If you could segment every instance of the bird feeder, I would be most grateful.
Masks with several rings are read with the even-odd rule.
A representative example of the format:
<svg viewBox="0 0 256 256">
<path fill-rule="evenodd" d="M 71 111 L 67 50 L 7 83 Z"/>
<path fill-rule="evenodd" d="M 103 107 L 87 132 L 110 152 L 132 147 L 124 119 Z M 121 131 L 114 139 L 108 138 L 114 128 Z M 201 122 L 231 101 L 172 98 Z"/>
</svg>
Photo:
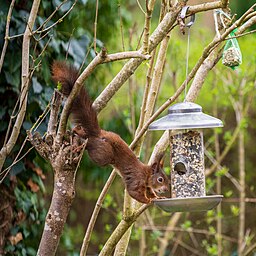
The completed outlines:
<svg viewBox="0 0 256 256">
<path fill-rule="evenodd" d="M 170 152 L 171 180 L 171 198 L 162 199 L 158 199 L 154 201 L 155 204 L 164 210 L 169 212 L 198 211 L 208 210 L 214 208 L 221 200 L 223 196 L 219 195 L 210 196 L 206 196 L 205 189 L 205 177 L 204 158 L 203 129 L 207 128 L 222 127 L 223 125 L 222 121 L 216 118 L 203 113 L 201 105 L 189 102 L 183 102 L 171 106 L 168 111 L 168 115 L 154 122 L 149 126 L 149 130 L 169 130 Z"/>
</svg>

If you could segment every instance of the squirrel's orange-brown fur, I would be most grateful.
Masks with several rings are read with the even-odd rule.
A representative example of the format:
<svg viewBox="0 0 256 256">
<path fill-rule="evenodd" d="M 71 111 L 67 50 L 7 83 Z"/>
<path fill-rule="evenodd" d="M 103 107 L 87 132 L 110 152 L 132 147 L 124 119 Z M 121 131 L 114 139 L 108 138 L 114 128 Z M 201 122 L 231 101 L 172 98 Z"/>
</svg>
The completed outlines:
<svg viewBox="0 0 256 256">
<path fill-rule="evenodd" d="M 150 203 L 151 199 L 159 197 L 155 193 L 163 193 L 169 191 L 169 180 L 165 173 L 163 172 L 161 164 L 158 162 L 150 166 L 144 164 L 138 160 L 136 156 L 120 136 L 112 132 L 102 130 L 99 126 L 96 112 L 92 106 L 92 102 L 87 92 L 83 86 L 72 104 L 71 111 L 72 121 L 76 126 L 73 131 L 85 139 L 88 139 L 86 148 L 91 159 L 100 166 L 111 165 L 115 167 L 120 173 L 124 181 L 127 190 L 131 197 L 142 203 Z M 52 78 L 57 83 L 61 83 L 61 91 L 67 98 L 70 93 L 78 76 L 78 71 L 73 67 L 63 62 L 59 62 L 55 61 L 52 66 Z"/>
</svg>

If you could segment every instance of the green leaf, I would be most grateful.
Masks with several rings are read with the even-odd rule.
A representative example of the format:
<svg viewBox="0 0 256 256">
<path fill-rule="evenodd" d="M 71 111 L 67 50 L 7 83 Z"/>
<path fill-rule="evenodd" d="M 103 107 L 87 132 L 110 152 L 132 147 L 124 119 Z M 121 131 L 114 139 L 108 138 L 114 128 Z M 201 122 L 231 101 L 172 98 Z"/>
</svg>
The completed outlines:
<svg viewBox="0 0 256 256">
<path fill-rule="evenodd" d="M 163 233 L 162 232 L 158 230 L 154 230 L 151 234 L 152 239 L 156 240 L 157 239 L 163 235 Z"/>
<path fill-rule="evenodd" d="M 209 226 L 209 230 L 210 234 L 216 234 L 216 230 L 213 226 Z"/>
<path fill-rule="evenodd" d="M 210 210 L 208 211 L 207 212 L 207 217 L 214 217 L 215 213 L 215 211 L 214 210 Z"/>
<path fill-rule="evenodd" d="M 232 190 L 228 190 L 230 191 L 225 192 L 225 197 L 231 197 L 233 195 L 233 191 Z"/>
<path fill-rule="evenodd" d="M 110 232 L 112 231 L 112 225 L 110 224 L 106 224 L 105 227 L 105 231 Z"/>
<path fill-rule="evenodd" d="M 227 174 L 229 170 L 227 167 L 223 167 L 222 169 L 218 170 L 215 172 L 215 176 L 220 177 L 221 177 L 225 176 L 226 172 Z"/>
<path fill-rule="evenodd" d="M 193 223 L 189 220 L 186 221 L 182 224 L 181 225 L 182 228 L 186 230 L 190 228 L 191 228 L 192 224 Z"/>
<path fill-rule="evenodd" d="M 236 205 L 231 205 L 230 207 L 231 211 L 234 216 L 239 216 L 239 211 L 240 213 L 239 207 L 235 206 Z"/>
<path fill-rule="evenodd" d="M 60 81 L 58 81 L 57 84 L 57 90 L 61 91 L 62 87 L 62 85 Z"/>
</svg>

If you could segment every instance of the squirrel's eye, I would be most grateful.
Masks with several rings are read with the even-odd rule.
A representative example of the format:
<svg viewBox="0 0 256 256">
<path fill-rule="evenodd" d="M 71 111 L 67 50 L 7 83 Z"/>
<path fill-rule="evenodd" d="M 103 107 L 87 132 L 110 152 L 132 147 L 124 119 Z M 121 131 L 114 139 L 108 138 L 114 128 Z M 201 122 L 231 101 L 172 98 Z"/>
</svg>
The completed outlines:
<svg viewBox="0 0 256 256">
<path fill-rule="evenodd" d="M 161 177 L 157 178 L 157 180 L 160 184 L 161 183 L 163 182 L 163 179 L 164 178 Z"/>
</svg>

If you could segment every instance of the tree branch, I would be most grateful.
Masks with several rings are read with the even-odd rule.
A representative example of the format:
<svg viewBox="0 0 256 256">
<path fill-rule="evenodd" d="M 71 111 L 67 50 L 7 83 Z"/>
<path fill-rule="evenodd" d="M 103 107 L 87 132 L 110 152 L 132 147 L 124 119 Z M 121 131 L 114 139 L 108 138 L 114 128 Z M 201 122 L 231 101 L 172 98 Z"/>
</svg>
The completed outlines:
<svg viewBox="0 0 256 256">
<path fill-rule="evenodd" d="M 136 70 L 143 61 L 139 59 L 132 59 L 128 61 L 115 77 L 102 92 L 93 103 L 93 106 L 98 113 L 106 106 L 109 101 L 113 96 Z M 150 54 L 158 45 L 168 33 L 171 29 L 175 22 L 180 12 L 182 7 L 180 5 L 176 5 L 172 10 L 172 11 L 167 13 L 163 19 L 149 38 L 149 45 L 148 50 Z M 224 7 L 222 1 L 215 1 L 217 2 L 212 2 L 199 5 L 191 6 L 188 11 L 188 14 L 191 14 L 204 11 Z M 142 48 L 138 51 L 142 53 Z"/>
<path fill-rule="evenodd" d="M 130 58 L 138 58 L 143 60 L 148 59 L 151 57 L 148 55 L 144 55 L 136 51 L 132 52 L 124 52 L 113 54 L 109 54 L 108 56 L 105 48 L 103 48 L 101 52 L 93 59 L 78 78 L 70 94 L 67 99 L 66 103 L 63 109 L 60 120 L 60 123 L 57 135 L 57 143 L 60 143 L 62 139 L 63 134 L 65 133 L 68 116 L 69 111 L 71 107 L 71 105 L 74 99 L 79 92 L 84 82 L 88 77 L 95 69 L 99 64 Z"/>
<path fill-rule="evenodd" d="M 2 69 L 2 68 L 4 61 L 5 56 L 8 44 L 10 39 L 9 36 L 9 29 L 11 20 L 12 12 L 15 2 L 15 0 L 12 0 L 11 4 L 10 5 L 6 20 L 6 27 L 4 41 L 3 49 L 2 49 L 0 61 L 0 74 Z"/>
<path fill-rule="evenodd" d="M 128 218 L 123 218 L 105 244 L 99 255 L 100 256 L 111 255 L 111 254 L 119 240 L 120 240 L 125 233 L 131 226 L 136 220 L 151 204 L 146 204 L 148 205 L 143 205 L 136 211 L 135 211 L 133 215 Z"/>
<path fill-rule="evenodd" d="M 50 134 L 54 136 L 56 135 L 58 118 L 59 110 L 60 110 L 61 100 L 62 99 L 61 95 L 59 91 L 55 90 L 53 96 L 51 103 L 51 109 L 50 116 L 48 124 L 47 134 Z"/>
<path fill-rule="evenodd" d="M 91 236 L 94 226 L 98 216 L 100 210 L 102 206 L 103 202 L 110 187 L 116 176 L 116 172 L 117 171 L 113 170 L 110 175 L 101 192 L 99 197 L 98 198 L 96 203 L 91 217 L 87 228 L 86 233 L 83 240 L 82 246 L 80 252 L 80 256 L 85 256 L 87 252 Z"/>
</svg>

